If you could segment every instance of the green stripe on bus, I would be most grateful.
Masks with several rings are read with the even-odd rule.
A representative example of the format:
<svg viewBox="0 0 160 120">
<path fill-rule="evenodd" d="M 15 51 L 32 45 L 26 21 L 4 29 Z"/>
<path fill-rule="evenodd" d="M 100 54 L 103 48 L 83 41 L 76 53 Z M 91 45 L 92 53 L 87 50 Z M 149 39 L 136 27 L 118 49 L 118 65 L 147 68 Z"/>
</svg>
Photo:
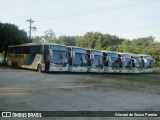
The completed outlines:
<svg viewBox="0 0 160 120">
<path fill-rule="evenodd" d="M 25 65 L 31 65 L 33 62 L 35 58 L 36 54 L 27 54 L 25 59 L 23 63 Z"/>
</svg>

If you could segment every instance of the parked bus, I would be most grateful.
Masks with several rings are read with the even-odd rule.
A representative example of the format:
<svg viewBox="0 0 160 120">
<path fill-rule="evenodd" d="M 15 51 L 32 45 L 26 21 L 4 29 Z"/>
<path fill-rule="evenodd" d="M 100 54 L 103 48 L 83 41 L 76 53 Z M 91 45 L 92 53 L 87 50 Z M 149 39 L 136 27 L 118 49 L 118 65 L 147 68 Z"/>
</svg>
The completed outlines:
<svg viewBox="0 0 160 120">
<path fill-rule="evenodd" d="M 120 70 L 119 69 L 118 57 L 118 53 L 111 51 L 103 51 L 103 56 L 104 60 L 103 58 L 104 64 L 104 71 L 107 73 L 119 73 Z"/>
<path fill-rule="evenodd" d="M 72 72 L 87 72 L 88 68 L 87 56 L 87 52 L 86 49 L 79 47 L 71 46 L 66 47 L 68 48 L 69 56 L 69 71 Z"/>
<path fill-rule="evenodd" d="M 132 65 L 131 56 L 127 53 L 118 53 L 119 58 L 118 59 L 120 69 L 120 73 L 132 73 Z"/>
<path fill-rule="evenodd" d="M 91 50 L 87 50 L 88 56 L 88 72 L 92 72 L 103 73 L 104 72 L 103 57 L 103 52 L 98 50 L 92 49 Z"/>
<path fill-rule="evenodd" d="M 143 73 L 143 63 L 141 58 L 140 55 L 136 54 L 130 53 L 132 62 L 132 73 Z"/>
<path fill-rule="evenodd" d="M 67 51 L 67 47 L 63 45 L 57 44 L 50 44 L 52 43 L 44 44 L 36 44 L 28 43 L 30 44 L 15 45 L 9 46 L 8 49 L 8 54 L 7 61 L 9 66 L 25 68 L 34 69 L 38 70 L 39 72 L 44 71 L 68 71 L 68 64 Z"/>
<path fill-rule="evenodd" d="M 155 60 L 153 59 L 152 58 L 150 55 L 140 54 L 141 60 L 142 58 L 143 72 L 146 73 L 153 72 L 153 63 L 155 63 Z"/>
</svg>

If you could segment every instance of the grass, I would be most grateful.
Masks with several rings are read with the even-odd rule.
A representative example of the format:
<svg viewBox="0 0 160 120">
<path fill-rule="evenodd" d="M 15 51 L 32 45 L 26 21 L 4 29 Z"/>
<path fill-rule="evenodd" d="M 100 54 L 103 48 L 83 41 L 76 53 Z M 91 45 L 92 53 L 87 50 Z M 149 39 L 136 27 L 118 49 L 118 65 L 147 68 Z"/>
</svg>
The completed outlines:
<svg viewBox="0 0 160 120">
<path fill-rule="evenodd" d="M 133 82 L 137 82 L 138 84 L 138 82 L 143 84 L 144 82 L 144 84 L 155 85 L 160 85 L 160 73 L 153 72 L 153 73 L 138 74 L 109 74 L 105 76 L 108 78 L 115 78 L 120 80 L 122 81 L 126 80 L 125 81 Z"/>
</svg>

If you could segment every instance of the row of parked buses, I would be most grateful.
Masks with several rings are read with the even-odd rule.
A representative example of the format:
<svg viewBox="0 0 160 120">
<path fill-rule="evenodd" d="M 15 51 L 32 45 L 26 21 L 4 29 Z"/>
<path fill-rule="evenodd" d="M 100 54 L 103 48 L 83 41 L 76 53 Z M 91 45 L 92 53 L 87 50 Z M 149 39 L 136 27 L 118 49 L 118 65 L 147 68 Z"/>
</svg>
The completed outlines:
<svg viewBox="0 0 160 120">
<path fill-rule="evenodd" d="M 93 49 L 87 49 L 79 47 L 72 46 L 68 46 L 57 44 L 50 43 L 42 44 L 33 44 L 29 43 L 31 44 L 13 45 L 8 47 L 7 61 L 8 65 L 16 68 L 20 67 L 23 68 L 35 69 L 40 72 L 45 71 L 58 71 L 79 72 L 85 72 L 106 73 L 146 73 L 151 72 L 153 71 L 153 67 L 154 59 L 149 55 L 140 54 L 124 53 L 119 53 L 111 51 L 105 51 Z"/>
</svg>

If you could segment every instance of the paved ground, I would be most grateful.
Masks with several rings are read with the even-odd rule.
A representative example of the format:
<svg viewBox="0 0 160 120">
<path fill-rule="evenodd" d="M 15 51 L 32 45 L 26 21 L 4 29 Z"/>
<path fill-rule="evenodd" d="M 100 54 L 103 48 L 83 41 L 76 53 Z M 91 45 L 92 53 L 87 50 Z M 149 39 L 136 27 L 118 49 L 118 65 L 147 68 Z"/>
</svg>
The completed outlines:
<svg viewBox="0 0 160 120">
<path fill-rule="evenodd" d="M 26 70 L 19 70 L 4 68 L 0 68 L 0 111 L 31 111 L 91 111 L 127 111 L 131 110 L 133 111 L 156 110 L 160 110 L 160 92 L 146 92 L 135 90 L 131 90 L 114 86 L 113 83 L 117 83 L 118 79 L 114 78 L 108 78 L 103 74 L 79 74 L 53 73 L 55 74 L 47 73 L 37 73 L 36 71 Z M 112 119 L 110 118 L 85 118 L 89 120 L 96 119 Z M 73 118 L 53 118 L 52 119 L 65 119 L 69 120 Z M 79 120 L 83 118 L 74 118 Z M 133 119 L 139 119 L 137 118 L 130 118 Z M 121 119 L 119 118 L 113 118 L 116 119 Z M 50 119 L 52 118 L 45 118 Z"/>
</svg>

